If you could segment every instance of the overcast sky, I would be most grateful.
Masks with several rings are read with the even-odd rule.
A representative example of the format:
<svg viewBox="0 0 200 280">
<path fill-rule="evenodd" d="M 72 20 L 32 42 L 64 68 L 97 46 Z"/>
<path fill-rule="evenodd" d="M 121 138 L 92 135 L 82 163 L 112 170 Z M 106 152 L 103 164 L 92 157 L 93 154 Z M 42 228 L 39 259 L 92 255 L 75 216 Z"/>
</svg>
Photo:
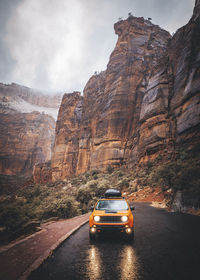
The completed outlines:
<svg viewBox="0 0 200 280">
<path fill-rule="evenodd" d="M 47 91 L 65 92 L 82 91 L 86 83 L 92 74 L 96 71 L 105 70 L 111 53 L 114 48 L 117 38 L 114 32 L 113 25 L 117 22 L 119 17 L 126 19 L 130 11 L 135 16 L 151 17 L 153 23 L 157 24 L 171 33 L 176 31 L 180 27 L 186 24 L 192 15 L 195 0 L 0 0 L 0 82 L 7 83 L 15 82 L 29 87 Z"/>
</svg>

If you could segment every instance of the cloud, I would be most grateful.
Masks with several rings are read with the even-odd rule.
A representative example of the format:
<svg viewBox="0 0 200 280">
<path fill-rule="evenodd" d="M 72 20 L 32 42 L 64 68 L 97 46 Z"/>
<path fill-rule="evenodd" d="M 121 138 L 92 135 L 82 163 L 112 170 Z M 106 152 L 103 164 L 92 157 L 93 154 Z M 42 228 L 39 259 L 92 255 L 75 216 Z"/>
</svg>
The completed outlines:
<svg viewBox="0 0 200 280">
<path fill-rule="evenodd" d="M 14 65 L 16 61 L 15 60 L 11 55 L 10 50 L 7 46 L 6 42 L 4 41 L 4 37 L 6 26 L 7 18 L 9 18 L 12 12 L 13 8 L 17 5 L 19 1 L 17 0 L 1 0 L 0 3 L 0 50 L 0 78 L 3 80 L 7 78 L 8 73 L 11 73 Z"/>
<path fill-rule="evenodd" d="M 1 63 L 0 68 L 0 81 L 5 82 L 16 82 L 31 87 L 40 89 L 46 91 L 61 91 L 70 92 L 74 90 L 82 90 L 90 76 L 96 71 L 100 71 L 105 69 L 109 59 L 109 56 L 114 48 L 117 39 L 113 29 L 113 24 L 117 21 L 119 17 L 127 18 L 128 12 L 131 12 L 137 16 L 151 17 L 155 23 L 172 32 L 187 22 L 191 16 L 195 0 L 148 0 L 72 0 L 41 0 L 1 0 L 1 4 L 4 12 L 0 18 L 0 59 Z"/>
</svg>

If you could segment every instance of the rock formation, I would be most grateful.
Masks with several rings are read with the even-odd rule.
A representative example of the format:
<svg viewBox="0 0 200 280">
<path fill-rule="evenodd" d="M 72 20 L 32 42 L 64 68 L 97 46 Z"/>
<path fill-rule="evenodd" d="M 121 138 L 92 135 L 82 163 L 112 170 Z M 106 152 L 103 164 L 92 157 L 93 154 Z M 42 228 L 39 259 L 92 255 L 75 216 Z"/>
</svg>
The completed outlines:
<svg viewBox="0 0 200 280">
<path fill-rule="evenodd" d="M 105 169 L 108 165 L 119 166 L 124 164 L 131 168 L 137 163 L 155 159 L 160 154 L 173 153 L 177 145 L 183 143 L 189 144 L 199 140 L 199 101 L 200 73 L 199 69 L 200 61 L 200 41 L 199 0 L 197 0 L 192 18 L 187 25 L 178 30 L 172 39 L 168 32 L 153 24 L 148 20 L 131 16 L 126 20 L 121 20 L 114 25 L 115 32 L 118 36 L 116 46 L 110 57 L 106 71 L 91 77 L 85 87 L 83 97 L 78 92 L 64 95 L 60 109 L 56 126 L 56 135 L 52 163 L 52 180 L 64 179 L 74 174 L 79 174 L 91 169 Z"/>
<path fill-rule="evenodd" d="M 199 142 L 200 136 L 200 131 L 199 127 L 200 123 L 200 56 L 200 1 L 198 0 L 196 3 L 193 15 L 188 24 L 179 29 L 169 42 L 166 55 L 157 64 L 153 71 L 148 83 L 147 89 L 143 100 L 140 115 L 140 124 L 141 122 L 138 150 L 143 150 L 146 154 L 146 158 L 153 157 L 149 155 L 155 156 L 156 152 L 164 151 L 175 150 L 175 147 L 182 145 L 193 145 Z"/>
<path fill-rule="evenodd" d="M 45 184 L 52 181 L 52 174 L 51 165 L 51 161 L 47 161 L 47 162 L 38 163 L 34 165 L 33 170 L 33 179 L 34 183 L 39 184 Z"/>
<path fill-rule="evenodd" d="M 58 109 L 60 105 L 62 97 L 62 94 L 58 94 L 56 95 L 40 92 L 30 88 L 13 83 L 11 84 L 4 84 L 0 83 L 0 102 L 1 108 L 8 109 L 13 109 L 19 112 L 24 113 L 29 113 L 35 111 L 42 113 L 45 113 L 53 117 L 56 121 L 57 117 Z"/>
<path fill-rule="evenodd" d="M 9 175 L 23 175 L 27 176 L 32 174 L 33 166 L 37 163 L 45 162 L 51 159 L 51 154 L 54 141 L 55 129 L 55 120 L 52 116 L 56 117 L 59 105 L 59 96 L 54 97 L 42 95 L 28 88 L 14 84 L 8 85 L 0 84 L 0 132 L 1 130 L 0 139 L 0 174 Z"/>
<path fill-rule="evenodd" d="M 56 127 L 56 137 L 55 141 L 53 157 L 52 158 L 52 162 L 54 170 L 53 174 L 54 178 L 58 179 L 63 177 L 63 174 L 67 174 L 67 176 L 73 175 L 76 171 L 78 156 L 77 158 L 77 153 L 79 149 L 79 142 L 78 135 L 80 128 L 80 122 L 82 114 L 82 98 L 79 92 L 75 92 L 71 94 L 65 94 L 59 111 Z M 57 168 L 57 166 L 62 168 Z"/>
<path fill-rule="evenodd" d="M 34 164 L 40 162 L 44 162 L 51 159 L 51 148 L 53 143 L 54 137 L 55 122 L 53 118 L 47 115 L 36 112 L 28 113 L 18 113 L 14 111 L 9 113 L 0 113 L 0 127 L 1 131 L 0 148 L 0 174 L 11 175 L 17 175 L 21 174 L 26 175 L 31 175 Z"/>
</svg>

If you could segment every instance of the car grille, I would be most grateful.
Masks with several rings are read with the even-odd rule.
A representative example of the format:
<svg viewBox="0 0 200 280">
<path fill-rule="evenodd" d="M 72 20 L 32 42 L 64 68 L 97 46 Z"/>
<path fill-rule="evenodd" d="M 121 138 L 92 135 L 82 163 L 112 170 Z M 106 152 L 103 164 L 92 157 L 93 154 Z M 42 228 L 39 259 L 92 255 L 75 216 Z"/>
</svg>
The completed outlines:
<svg viewBox="0 0 200 280">
<path fill-rule="evenodd" d="M 100 218 L 100 222 L 98 223 L 122 223 L 121 218 L 121 216 L 101 216 Z"/>
</svg>

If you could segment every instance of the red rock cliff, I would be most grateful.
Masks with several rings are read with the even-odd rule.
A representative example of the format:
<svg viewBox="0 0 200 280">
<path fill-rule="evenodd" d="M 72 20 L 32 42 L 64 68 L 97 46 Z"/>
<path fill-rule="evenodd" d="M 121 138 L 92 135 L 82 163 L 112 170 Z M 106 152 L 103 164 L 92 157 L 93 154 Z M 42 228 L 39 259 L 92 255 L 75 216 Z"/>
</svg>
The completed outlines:
<svg viewBox="0 0 200 280">
<path fill-rule="evenodd" d="M 47 115 L 36 112 L 24 114 L 13 111 L 7 114 L 3 113 L 0 113 L 0 128 L 1 132 L 0 151 L 0 174 L 11 175 L 32 175 L 33 165 L 39 162 L 44 162 L 51 159 L 51 148 L 54 138 L 54 133 L 55 123 L 53 118 Z"/>
<path fill-rule="evenodd" d="M 56 130 L 56 138 L 52 162 L 52 180 L 63 179 L 74 174 L 78 174 L 94 168 L 105 169 L 108 165 L 119 166 L 123 164 L 132 167 L 139 162 L 154 159 L 159 153 L 172 152 L 181 140 L 191 144 L 196 136 L 196 141 L 199 141 L 199 56 L 200 33 L 199 20 L 199 1 L 196 1 L 193 17 L 187 25 L 177 31 L 172 40 L 169 33 L 144 18 L 137 18 L 132 16 L 115 24 L 114 28 L 118 38 L 115 49 L 111 55 L 106 71 L 91 77 L 85 87 L 83 98 L 76 93 L 64 96 L 60 110 Z"/>
<path fill-rule="evenodd" d="M 57 115 L 59 104 L 59 100 L 60 96 L 50 96 L 39 93 L 26 87 L 14 84 L 8 85 L 2 84 L 0 82 L 0 162 L 0 174 L 9 175 L 25 175 L 27 176 L 32 174 L 33 166 L 37 163 L 45 162 L 51 159 L 51 154 L 54 141 L 55 129 L 55 119 Z"/>
<path fill-rule="evenodd" d="M 184 145 L 190 146 L 199 143 L 200 135 L 200 131 L 199 127 L 200 121 L 200 67 L 200 1 L 196 1 L 193 15 L 188 24 L 178 30 L 171 40 L 169 41 L 166 56 L 161 59 L 154 68 L 151 76 L 143 100 L 140 115 L 140 121 L 139 140 L 137 148 L 141 151 L 143 150 L 143 160 L 154 157 L 160 152 L 164 154 L 174 151 L 177 146 Z"/>
</svg>

